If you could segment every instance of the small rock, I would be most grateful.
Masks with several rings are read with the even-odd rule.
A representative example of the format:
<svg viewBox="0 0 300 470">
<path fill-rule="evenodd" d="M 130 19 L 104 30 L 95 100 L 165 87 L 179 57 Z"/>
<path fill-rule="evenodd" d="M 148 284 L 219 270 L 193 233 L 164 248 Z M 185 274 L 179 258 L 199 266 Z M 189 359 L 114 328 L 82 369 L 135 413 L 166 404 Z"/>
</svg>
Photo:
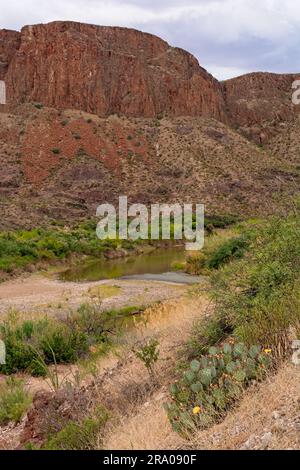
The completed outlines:
<svg viewBox="0 0 300 470">
<path fill-rule="evenodd" d="M 263 435 L 261 438 L 261 445 L 263 449 L 266 449 L 268 447 L 272 440 L 272 432 L 268 432 L 264 434 Z"/>
<path fill-rule="evenodd" d="M 284 432 L 286 430 L 286 426 L 284 420 L 280 419 L 276 419 L 276 420 L 273 426 L 272 427 L 272 432 Z"/>
<path fill-rule="evenodd" d="M 165 399 L 165 395 L 164 393 L 160 393 L 155 396 L 155 401 L 160 401 L 164 399 Z"/>
<path fill-rule="evenodd" d="M 279 411 L 275 410 L 272 414 L 272 418 L 276 420 L 280 418 L 281 415 Z"/>
<path fill-rule="evenodd" d="M 256 437 L 255 435 L 251 435 L 247 441 L 242 445 L 240 449 L 242 450 L 246 450 L 250 449 L 255 445 Z"/>
</svg>

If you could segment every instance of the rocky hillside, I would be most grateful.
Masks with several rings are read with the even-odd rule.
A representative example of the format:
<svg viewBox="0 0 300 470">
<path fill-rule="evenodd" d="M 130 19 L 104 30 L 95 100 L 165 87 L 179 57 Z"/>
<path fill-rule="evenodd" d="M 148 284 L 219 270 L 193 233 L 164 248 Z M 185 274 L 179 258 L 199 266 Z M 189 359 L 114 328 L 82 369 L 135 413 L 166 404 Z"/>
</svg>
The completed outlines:
<svg viewBox="0 0 300 470">
<path fill-rule="evenodd" d="M 0 113 L 0 159 L 1 163 L 0 202 L 2 217 L 0 223 L 1 229 L 24 226 L 30 227 L 53 220 L 71 221 L 94 215 L 97 205 L 104 201 L 117 202 L 119 195 L 127 194 L 132 202 L 150 203 L 172 201 L 205 202 L 210 213 L 233 213 L 249 215 L 274 211 L 278 204 L 276 192 L 283 197 L 298 190 L 289 184 L 293 177 L 299 182 L 300 173 L 295 175 L 294 165 L 278 159 L 250 142 L 235 131 L 216 120 L 197 117 L 153 119 L 129 118 L 112 116 L 107 119 L 81 112 L 68 110 L 61 112 L 48 108 L 38 109 L 31 104 L 18 109 L 18 115 Z"/>
<path fill-rule="evenodd" d="M 227 109 L 229 122 L 236 128 L 246 136 L 258 144 L 264 144 L 279 133 L 285 130 L 286 124 L 292 123 L 296 118 L 299 113 L 299 106 L 292 105 L 292 84 L 300 76 L 293 74 L 252 73 L 223 82 L 223 88 Z"/>
<path fill-rule="evenodd" d="M 126 194 L 134 201 L 149 203 L 182 200 L 206 203 L 208 212 L 253 214 L 270 212 L 298 189 L 300 175 L 297 169 L 300 163 L 298 153 L 291 160 L 285 155 L 287 128 L 297 121 L 298 108 L 291 105 L 291 84 L 297 75 L 251 74 L 220 83 L 201 67 L 191 54 L 168 44 L 155 36 L 126 28 L 103 27 L 70 22 L 56 22 L 45 25 L 26 26 L 19 32 L 0 30 L 0 79 L 6 82 L 8 103 L 0 108 L 0 192 L 1 228 L 32 226 L 58 219 L 73 220 L 95 214 L 95 207 L 105 200 L 114 202 L 120 194 Z"/>
</svg>

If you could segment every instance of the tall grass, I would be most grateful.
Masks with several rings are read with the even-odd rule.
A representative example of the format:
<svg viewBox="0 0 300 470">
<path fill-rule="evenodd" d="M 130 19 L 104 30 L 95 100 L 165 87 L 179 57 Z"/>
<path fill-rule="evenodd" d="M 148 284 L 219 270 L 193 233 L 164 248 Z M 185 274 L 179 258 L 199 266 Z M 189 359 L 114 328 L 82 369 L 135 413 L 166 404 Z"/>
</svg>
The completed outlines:
<svg viewBox="0 0 300 470">
<path fill-rule="evenodd" d="M 0 425 L 6 424 L 11 421 L 15 423 L 19 422 L 29 407 L 31 403 L 31 397 L 29 393 L 25 390 L 23 381 L 13 378 L 8 378 L 5 382 L 0 384 Z"/>
</svg>

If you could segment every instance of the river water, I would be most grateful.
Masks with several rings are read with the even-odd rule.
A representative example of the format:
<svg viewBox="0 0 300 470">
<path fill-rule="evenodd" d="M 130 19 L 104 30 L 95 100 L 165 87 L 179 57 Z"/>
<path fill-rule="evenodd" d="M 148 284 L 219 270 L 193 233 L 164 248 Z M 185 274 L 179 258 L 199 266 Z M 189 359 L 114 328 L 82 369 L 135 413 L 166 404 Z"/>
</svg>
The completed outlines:
<svg viewBox="0 0 300 470">
<path fill-rule="evenodd" d="M 190 276 L 180 271 L 176 271 L 176 265 L 185 261 L 186 253 L 181 247 L 173 248 L 157 249 L 149 253 L 136 256 L 113 259 L 89 259 L 65 271 L 61 276 L 61 280 L 78 282 L 95 281 L 118 278 L 153 280 L 192 284 L 199 281 L 201 277 L 195 276 Z"/>
</svg>

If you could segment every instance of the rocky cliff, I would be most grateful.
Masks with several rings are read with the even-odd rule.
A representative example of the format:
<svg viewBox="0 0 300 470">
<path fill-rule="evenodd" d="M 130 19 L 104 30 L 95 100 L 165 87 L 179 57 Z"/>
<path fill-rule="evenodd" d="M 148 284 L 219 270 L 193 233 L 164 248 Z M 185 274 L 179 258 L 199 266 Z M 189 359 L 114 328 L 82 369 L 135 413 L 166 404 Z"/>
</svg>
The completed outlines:
<svg viewBox="0 0 300 470">
<path fill-rule="evenodd" d="M 20 33 L 13 31 L 2 29 L 0 32 L 0 80 L 4 80 L 6 76 L 9 64 L 10 64 L 14 56 L 20 45 Z"/>
<path fill-rule="evenodd" d="M 259 144 L 264 144 L 281 131 L 285 129 L 285 123 L 291 123 L 299 113 L 300 107 L 292 104 L 292 84 L 300 75 L 288 74 L 261 73 L 261 72 L 248 74 L 235 78 L 223 82 L 223 92 L 227 107 L 228 119 L 233 126 L 238 129 L 247 137 Z"/>
<path fill-rule="evenodd" d="M 224 213 L 231 212 L 248 215 L 271 212 L 276 208 L 274 194 L 279 194 L 282 201 L 297 193 L 300 179 L 298 141 L 299 120 L 295 119 L 299 109 L 291 104 L 292 83 L 297 76 L 260 73 L 250 74 L 220 83 L 201 67 L 193 56 L 181 49 L 173 48 L 156 36 L 125 28 L 102 27 L 71 22 L 56 22 L 45 25 L 27 26 L 20 32 L 0 30 L 0 80 L 6 81 L 8 105 L 0 108 L 0 228 L 30 227 L 58 219 L 69 222 L 95 214 L 96 206 L 105 200 L 115 202 L 120 194 L 127 194 L 131 201 L 145 203 L 179 201 L 205 202 L 208 212 Z"/>
<path fill-rule="evenodd" d="M 54 23 L 26 26 L 20 32 L 0 30 L 0 78 L 6 82 L 8 104 L 11 109 L 20 103 L 36 102 L 58 109 L 76 109 L 106 117 L 112 114 L 122 114 L 128 117 L 187 116 L 211 117 L 231 125 L 257 143 L 265 143 L 280 131 L 283 123 L 292 121 L 300 110 L 291 104 L 292 82 L 299 76 L 262 73 L 249 74 L 220 83 L 201 67 L 193 56 L 184 50 L 172 47 L 156 36 L 127 28 L 97 26 L 72 22 L 52 22 Z"/>
<path fill-rule="evenodd" d="M 62 109 L 73 108 L 96 114 L 103 117 L 113 114 L 122 114 L 139 117 L 153 117 L 163 114 L 174 116 L 188 115 L 192 116 L 201 115 L 225 121 L 224 102 L 220 84 L 198 64 L 197 60 L 190 54 L 180 49 L 171 47 L 164 41 L 155 36 L 131 29 L 114 27 L 104 27 L 71 22 L 55 22 L 45 25 L 25 26 L 19 34 L 1 31 L 3 54 L 2 78 L 6 80 L 8 103 L 12 105 L 27 102 L 40 102 L 47 106 Z"/>
</svg>

